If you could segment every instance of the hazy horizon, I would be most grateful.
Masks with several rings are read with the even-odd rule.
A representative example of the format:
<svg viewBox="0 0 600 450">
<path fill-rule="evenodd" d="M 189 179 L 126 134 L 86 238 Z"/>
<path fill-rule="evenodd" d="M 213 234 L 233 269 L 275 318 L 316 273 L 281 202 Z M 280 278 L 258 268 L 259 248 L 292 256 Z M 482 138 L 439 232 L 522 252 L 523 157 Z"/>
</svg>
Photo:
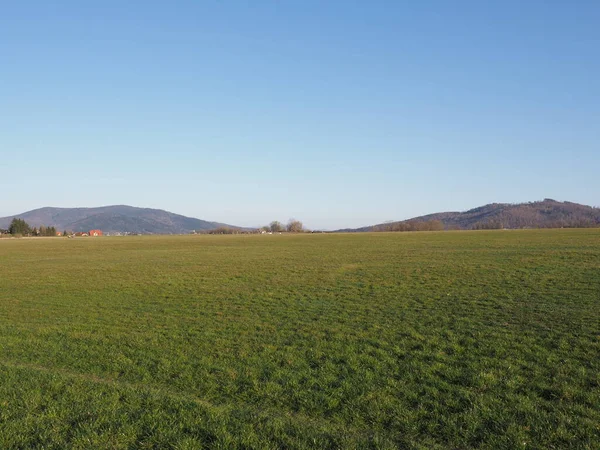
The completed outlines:
<svg viewBox="0 0 600 450">
<path fill-rule="evenodd" d="M 280 221 L 285 224 L 289 220 L 300 219 L 292 216 L 288 219 L 272 218 L 256 224 L 236 223 L 209 218 L 193 216 L 164 208 L 145 206 L 117 204 L 111 205 L 94 205 L 65 207 L 67 206 L 46 205 L 41 207 L 25 210 L 12 214 L 0 214 L 0 218 L 15 216 L 28 212 L 46 208 L 57 208 L 61 209 L 82 208 L 89 209 L 116 206 L 128 206 L 138 208 L 145 208 L 163 210 L 172 213 L 207 221 L 225 223 L 229 225 L 251 228 L 259 228 L 268 224 L 274 220 Z M 433 211 L 408 217 L 377 221 L 355 225 L 342 225 L 334 228 L 316 227 L 312 227 L 307 223 L 303 221 L 304 226 L 308 229 L 323 230 L 325 231 L 349 228 L 357 228 L 385 223 L 395 221 L 400 221 L 427 215 L 436 213 L 449 212 L 464 212 L 484 205 L 474 205 L 472 207 L 460 210 L 456 209 L 452 210 L 437 211 Z M 547 197 L 543 199 L 537 199 L 525 202 L 488 202 L 490 203 L 516 204 L 527 203 L 549 199 Z M 570 201 L 572 200 L 550 199 L 560 202 L 565 202 L 580 203 Z M 596 205 L 584 205 L 596 208 L 600 207 Z"/>
<path fill-rule="evenodd" d="M 4 194 L 0 207 L 1 218 L 46 206 L 75 207 L 122 204 L 167 210 L 182 215 L 243 226 L 254 226 L 295 217 L 314 229 L 357 227 L 445 211 L 463 211 L 489 203 L 518 203 L 552 198 L 596 206 L 600 203 L 600 148 L 600 58 L 596 55 L 600 34 L 600 3 L 582 2 L 576 5 L 539 2 L 401 4 L 397 2 L 200 3 L 184 1 L 175 5 L 109 1 L 98 4 L 30 2 L 5 4 L 0 19 L 0 56 L 4 62 L 0 77 L 0 171 Z"/>
</svg>

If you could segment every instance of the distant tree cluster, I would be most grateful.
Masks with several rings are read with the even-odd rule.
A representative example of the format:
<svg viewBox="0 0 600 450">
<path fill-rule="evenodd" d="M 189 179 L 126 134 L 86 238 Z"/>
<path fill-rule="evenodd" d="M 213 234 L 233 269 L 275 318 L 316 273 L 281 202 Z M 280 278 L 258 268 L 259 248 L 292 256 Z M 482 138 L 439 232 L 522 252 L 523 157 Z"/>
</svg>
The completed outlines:
<svg viewBox="0 0 600 450">
<path fill-rule="evenodd" d="M 475 223 L 470 229 L 477 230 L 506 229 L 541 228 L 591 228 L 600 227 L 600 221 L 592 218 L 586 218 L 564 219 L 541 221 L 529 220 L 524 220 L 523 218 L 505 217 L 502 218 L 492 219 Z"/>
<path fill-rule="evenodd" d="M 29 224 L 23 219 L 14 218 L 11 223 L 8 230 L 9 233 L 14 236 L 56 236 L 57 234 L 56 228 L 52 226 L 48 227 L 42 225 L 39 229 L 37 227 L 31 228 Z"/>
<path fill-rule="evenodd" d="M 9 227 L 9 233 L 14 236 L 17 235 L 21 235 L 25 236 L 30 235 L 31 231 L 30 226 L 22 219 L 14 218 Z"/>
<path fill-rule="evenodd" d="M 287 232 L 296 233 L 302 232 L 305 231 L 302 222 L 298 220 L 292 219 L 291 218 L 286 227 Z"/>
<path fill-rule="evenodd" d="M 294 219 L 290 219 L 285 227 L 280 221 L 272 221 L 269 225 L 261 227 L 259 231 L 264 232 L 279 233 L 283 232 L 298 233 L 307 231 L 304 227 L 302 222 L 298 220 Z"/>
<path fill-rule="evenodd" d="M 472 227 L 473 230 L 482 230 L 503 229 L 504 225 L 501 221 L 497 220 L 490 220 L 488 221 L 475 223 Z"/>
<path fill-rule="evenodd" d="M 276 232 L 280 232 L 284 231 L 284 226 L 278 221 L 273 221 L 269 226 L 270 231 L 275 233 Z"/>
<path fill-rule="evenodd" d="M 284 232 L 295 233 L 305 232 L 307 231 L 304 227 L 301 221 L 294 219 L 290 219 L 286 226 L 278 221 L 274 221 L 269 224 L 258 229 L 243 229 L 232 227 L 223 226 L 218 228 L 199 232 L 199 234 L 243 234 L 266 233 L 280 233 Z M 198 235 L 198 232 L 194 233 Z"/>
<path fill-rule="evenodd" d="M 56 236 L 57 234 L 55 227 L 46 227 L 42 225 L 38 230 L 34 227 L 31 233 L 32 236 Z"/>
<path fill-rule="evenodd" d="M 550 221 L 542 226 L 544 228 L 593 228 L 600 227 L 600 220 L 597 219 L 595 220 L 591 218 L 579 218 L 580 219 Z"/>
<path fill-rule="evenodd" d="M 215 229 L 209 230 L 206 231 L 206 234 L 236 234 L 240 233 L 240 230 L 231 227 L 227 227 L 223 226 Z"/>
<path fill-rule="evenodd" d="M 444 224 L 439 220 L 434 220 L 430 221 L 414 221 L 396 222 L 378 225 L 374 227 L 374 231 L 395 232 L 424 231 L 440 231 L 444 230 Z"/>
<path fill-rule="evenodd" d="M 441 220 L 421 221 L 410 221 L 381 224 L 374 227 L 373 231 L 395 232 L 416 231 L 432 231 L 470 229 L 475 230 L 515 229 L 530 228 L 589 228 L 600 227 L 600 221 L 590 218 L 562 219 L 543 222 L 539 220 L 528 219 L 521 217 L 512 217 L 508 214 L 503 214 L 491 219 L 487 219 L 479 221 L 465 228 L 457 224 L 452 224 L 445 225 Z"/>
</svg>

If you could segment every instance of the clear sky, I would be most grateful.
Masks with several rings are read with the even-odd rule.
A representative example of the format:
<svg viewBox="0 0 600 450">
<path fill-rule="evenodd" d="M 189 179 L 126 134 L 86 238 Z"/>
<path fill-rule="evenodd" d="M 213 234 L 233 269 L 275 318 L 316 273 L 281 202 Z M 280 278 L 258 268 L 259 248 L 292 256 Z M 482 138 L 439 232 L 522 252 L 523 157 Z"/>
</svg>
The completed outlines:
<svg viewBox="0 0 600 450">
<path fill-rule="evenodd" d="M 305 0 L 215 1 L 0 1 L 0 217 L 44 206 L 74 207 L 119 204 L 159 208 L 203 219 L 252 226 L 295 217 L 314 229 L 359 226 L 447 210 L 464 210 L 491 202 L 520 202 L 551 198 L 600 206 L 600 1 L 586 1 L 309 1 Z"/>
</svg>

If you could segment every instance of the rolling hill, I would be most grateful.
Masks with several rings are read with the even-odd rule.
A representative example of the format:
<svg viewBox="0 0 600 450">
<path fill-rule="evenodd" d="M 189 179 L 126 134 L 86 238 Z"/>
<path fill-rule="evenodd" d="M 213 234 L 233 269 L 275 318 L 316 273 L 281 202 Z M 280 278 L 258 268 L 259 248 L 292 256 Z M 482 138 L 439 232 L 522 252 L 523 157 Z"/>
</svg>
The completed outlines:
<svg viewBox="0 0 600 450">
<path fill-rule="evenodd" d="M 198 231 L 207 230 L 230 225 L 188 217 L 157 209 L 141 208 L 123 205 L 117 205 L 92 208 L 64 208 L 46 207 L 26 212 L 18 215 L 0 218 L 0 228 L 7 228 L 14 217 L 25 220 L 31 227 L 48 226 L 54 226 L 57 230 L 82 231 L 87 231 L 91 229 L 99 229 L 105 232 L 122 232 L 152 234 L 169 234 L 188 233 L 194 230 Z"/>
<path fill-rule="evenodd" d="M 551 228 L 600 226 L 600 208 L 569 202 L 561 202 L 551 199 L 545 199 L 541 201 L 517 204 L 501 203 L 492 203 L 462 212 L 441 212 L 413 218 L 407 220 L 374 225 L 360 228 L 339 230 L 349 232 L 382 231 L 400 231 L 416 229 L 421 225 L 423 229 L 427 229 L 426 223 L 436 222 L 446 229 L 482 229 L 505 228 Z"/>
</svg>

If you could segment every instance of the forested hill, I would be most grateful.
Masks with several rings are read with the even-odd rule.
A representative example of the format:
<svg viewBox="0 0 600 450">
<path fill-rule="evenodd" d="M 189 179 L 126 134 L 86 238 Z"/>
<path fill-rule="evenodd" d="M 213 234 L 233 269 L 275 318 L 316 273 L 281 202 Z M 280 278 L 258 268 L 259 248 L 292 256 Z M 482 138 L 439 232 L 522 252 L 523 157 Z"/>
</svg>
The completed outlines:
<svg viewBox="0 0 600 450">
<path fill-rule="evenodd" d="M 339 231 L 407 231 L 445 229 L 464 229 L 535 228 L 588 227 L 600 226 L 600 208 L 569 202 L 561 202 L 550 199 L 545 199 L 541 201 L 517 204 L 499 203 L 493 203 L 462 212 L 443 212 L 417 217 L 407 220 L 381 224 L 354 229 L 347 229 Z"/>
<path fill-rule="evenodd" d="M 123 205 L 92 208 L 62 208 L 46 207 L 30 211 L 14 216 L 0 218 L 0 229 L 8 227 L 13 218 L 23 219 L 32 227 L 38 227 L 42 225 L 55 227 L 59 231 L 66 230 L 75 232 L 93 229 L 99 229 L 105 232 L 149 233 L 154 234 L 187 233 L 193 231 L 208 230 L 217 228 L 226 225 L 221 223 L 202 220 L 184 216 L 157 209 L 141 208 Z"/>
</svg>

